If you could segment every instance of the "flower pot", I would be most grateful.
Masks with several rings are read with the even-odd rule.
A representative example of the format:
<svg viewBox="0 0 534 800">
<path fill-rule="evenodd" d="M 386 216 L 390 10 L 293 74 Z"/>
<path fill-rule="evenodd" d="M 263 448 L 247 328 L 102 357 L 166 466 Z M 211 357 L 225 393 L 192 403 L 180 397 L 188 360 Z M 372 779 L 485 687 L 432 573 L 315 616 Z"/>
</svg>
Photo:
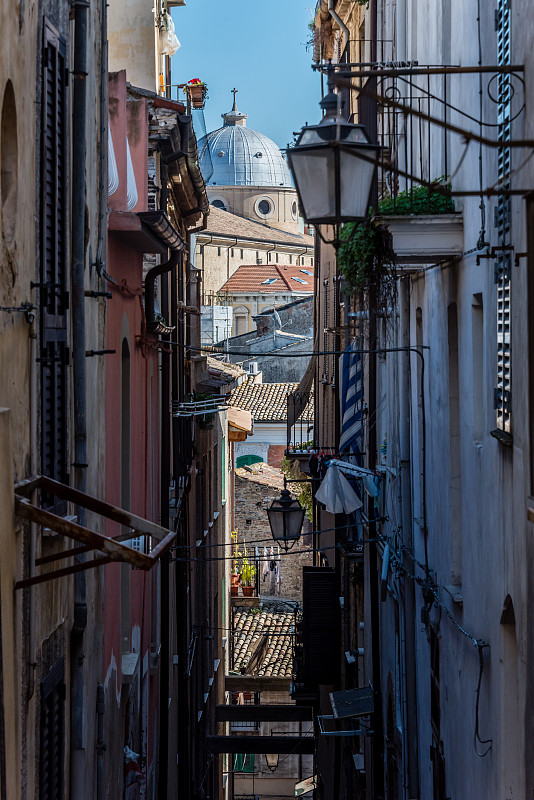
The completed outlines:
<svg viewBox="0 0 534 800">
<path fill-rule="evenodd" d="M 189 85 L 189 90 L 191 101 L 193 108 L 203 108 L 205 100 L 205 91 L 203 85 Z"/>
<path fill-rule="evenodd" d="M 248 597 L 252 597 L 254 593 L 254 587 L 252 586 L 242 586 L 243 596 Z"/>
<path fill-rule="evenodd" d="M 238 596 L 238 585 L 236 584 L 232 584 L 231 587 L 231 596 Z"/>
</svg>

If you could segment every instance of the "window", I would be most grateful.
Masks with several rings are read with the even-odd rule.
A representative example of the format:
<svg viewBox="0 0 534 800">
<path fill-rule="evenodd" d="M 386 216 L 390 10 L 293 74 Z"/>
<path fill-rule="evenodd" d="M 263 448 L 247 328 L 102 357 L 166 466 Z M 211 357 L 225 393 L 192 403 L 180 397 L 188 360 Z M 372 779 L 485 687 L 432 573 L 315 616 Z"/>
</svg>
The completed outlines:
<svg viewBox="0 0 534 800">
<path fill-rule="evenodd" d="M 226 206 L 223 200 L 217 198 L 217 199 L 212 200 L 211 205 L 216 208 L 223 209 L 221 210 L 226 210 Z"/>
<path fill-rule="evenodd" d="M 297 202 L 295 201 L 294 200 L 291 206 L 291 212 L 292 216 L 295 221 L 297 220 Z"/>
<path fill-rule="evenodd" d="M 18 156 L 17 127 L 16 104 L 12 82 L 8 81 L 5 88 L 1 116 L 0 148 L 0 163 L 1 167 L 0 182 L 0 192 L 4 233 L 7 242 L 11 243 L 14 237 L 16 220 L 18 180 L 17 176 Z"/>
<path fill-rule="evenodd" d="M 67 122 L 66 45 L 52 26 L 45 22 L 42 65 L 41 134 L 41 177 L 40 257 L 40 363 L 41 401 L 41 473 L 65 484 L 68 478 L 67 425 L 68 390 L 67 375 L 68 350 L 67 345 L 67 270 L 68 258 L 66 232 L 68 228 L 66 169 L 68 161 Z M 43 506 L 59 514 L 66 514 L 66 503 L 50 495 L 44 498 Z"/>
<path fill-rule="evenodd" d="M 221 256 L 221 247 L 218 247 L 217 249 L 218 253 L 217 252 L 218 256 Z"/>
<path fill-rule="evenodd" d="M 236 754 L 234 761 L 234 772 L 253 773 L 255 766 L 255 758 L 254 754 Z"/>
<path fill-rule="evenodd" d="M 235 319 L 235 335 L 238 336 L 247 333 L 248 329 L 248 316 L 241 314 L 236 314 Z"/>
<path fill-rule="evenodd" d="M 311 276 L 314 274 L 310 271 L 305 269 L 302 269 L 299 271 L 307 275 Z"/>
<path fill-rule="evenodd" d="M 448 357 L 449 427 L 449 498 L 450 520 L 451 574 L 451 581 L 453 585 L 461 585 L 462 557 L 462 492 L 461 469 L 461 447 L 459 365 L 458 313 L 456 303 L 451 303 L 448 308 Z"/>
<path fill-rule="evenodd" d="M 261 285 L 270 285 L 277 281 L 279 279 L 275 278 L 269 278 L 261 283 Z"/>
<path fill-rule="evenodd" d="M 498 246 L 502 249 L 495 263 L 495 280 L 497 288 L 497 385 L 495 389 L 495 401 L 497 429 L 511 437 L 511 274 L 511 252 L 501 248 L 511 245 L 511 207 L 510 198 L 504 195 L 498 195 L 496 215 Z M 510 75 L 502 73 L 498 79 L 497 91 L 499 124 L 498 131 L 498 140 L 504 143 L 509 142 L 511 131 L 511 109 L 512 89 Z M 498 0 L 496 15 L 496 24 L 498 39 L 498 66 L 509 65 L 511 56 L 511 12 L 508 0 Z M 498 150 L 498 180 L 503 189 L 510 189 L 511 148 L 504 146 Z"/>
<path fill-rule="evenodd" d="M 244 257 L 244 252 L 242 248 L 240 251 L 240 255 L 241 261 Z"/>
<path fill-rule="evenodd" d="M 40 759 L 39 796 L 40 800 L 55 800 L 64 797 L 64 752 L 65 730 L 65 698 L 64 663 L 62 658 L 52 669 L 41 684 L 40 743 Z"/>
<path fill-rule="evenodd" d="M 292 264 L 293 262 L 292 258 L 293 259 L 292 255 L 291 254 L 289 257 L 289 264 Z"/>
<path fill-rule="evenodd" d="M 234 250 L 232 247 L 231 252 L 231 257 L 234 258 Z"/>
<path fill-rule="evenodd" d="M 309 283 L 301 278 L 293 276 L 292 275 L 292 280 L 293 280 L 302 284 L 310 285 L 309 284 Z"/>
<path fill-rule="evenodd" d="M 314 260 L 312 256 L 310 259 L 310 266 L 314 267 Z"/>
<path fill-rule="evenodd" d="M 270 217 L 274 214 L 274 204 L 272 200 L 268 197 L 260 197 L 255 203 L 254 209 L 257 215 L 262 218 L 266 219 Z"/>
</svg>

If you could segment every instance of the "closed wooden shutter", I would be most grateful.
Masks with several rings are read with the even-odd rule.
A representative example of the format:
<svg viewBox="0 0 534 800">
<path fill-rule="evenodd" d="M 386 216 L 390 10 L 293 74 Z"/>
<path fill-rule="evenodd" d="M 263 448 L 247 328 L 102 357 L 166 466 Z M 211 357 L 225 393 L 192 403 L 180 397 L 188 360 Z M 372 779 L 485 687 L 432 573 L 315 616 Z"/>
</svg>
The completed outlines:
<svg viewBox="0 0 534 800">
<path fill-rule="evenodd" d="M 63 483 L 68 480 L 67 421 L 68 392 L 67 381 L 68 348 L 67 343 L 67 313 L 68 305 L 67 282 L 68 259 L 67 168 L 68 161 L 66 44 L 49 24 L 45 22 L 42 67 L 41 194 L 40 249 L 41 421 L 41 472 Z M 58 514 L 64 511 L 65 503 L 55 503 L 52 497 L 44 497 L 44 507 L 54 508 Z"/>
<path fill-rule="evenodd" d="M 40 800 L 61 800 L 64 796 L 64 753 L 65 731 L 65 696 L 64 663 L 62 659 L 51 670 L 41 685 L 40 744 L 40 772 L 39 795 Z"/>
<path fill-rule="evenodd" d="M 338 681 L 340 658 L 340 620 L 339 601 L 336 589 L 336 575 L 334 569 L 321 567 L 303 567 L 303 632 L 305 685 L 310 686 L 322 684 L 334 685 Z"/>
<path fill-rule="evenodd" d="M 500 249 L 495 266 L 495 280 L 497 287 L 497 384 L 495 390 L 496 423 L 499 429 L 511 434 L 511 376 L 512 368 L 511 345 L 511 251 Z M 498 78 L 498 138 L 505 146 L 498 149 L 498 177 L 500 186 L 507 191 L 510 187 L 511 157 L 511 148 L 506 145 L 511 135 L 511 104 L 512 92 L 510 74 L 500 74 Z M 508 0 L 498 0 L 496 23 L 498 43 L 498 62 L 500 66 L 509 65 L 511 60 L 511 14 Z M 511 206 L 509 197 L 503 194 L 498 196 L 495 218 L 499 248 L 504 248 L 511 244 Z"/>
</svg>

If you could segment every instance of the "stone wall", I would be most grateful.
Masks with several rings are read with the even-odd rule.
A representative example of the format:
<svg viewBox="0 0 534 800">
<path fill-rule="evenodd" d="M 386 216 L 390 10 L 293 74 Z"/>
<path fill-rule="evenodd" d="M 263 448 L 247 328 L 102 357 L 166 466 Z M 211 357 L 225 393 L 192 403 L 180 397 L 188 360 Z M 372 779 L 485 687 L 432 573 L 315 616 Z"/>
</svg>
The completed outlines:
<svg viewBox="0 0 534 800">
<path fill-rule="evenodd" d="M 266 512 L 273 499 L 279 496 L 283 485 L 283 477 L 280 470 L 264 463 L 237 469 L 235 473 L 235 526 L 238 532 L 238 542 L 258 542 L 257 548 L 270 547 L 273 542 Z M 281 599 L 288 599 L 302 603 L 302 567 L 314 564 L 312 553 L 297 553 L 281 556 Z M 270 592 L 270 575 L 263 581 L 260 574 L 260 596 L 265 597 L 274 597 Z M 308 549 L 308 537 L 304 535 L 294 547 L 296 551 Z M 250 554 L 252 548 L 247 545 Z M 244 550 L 242 544 L 239 549 Z"/>
</svg>

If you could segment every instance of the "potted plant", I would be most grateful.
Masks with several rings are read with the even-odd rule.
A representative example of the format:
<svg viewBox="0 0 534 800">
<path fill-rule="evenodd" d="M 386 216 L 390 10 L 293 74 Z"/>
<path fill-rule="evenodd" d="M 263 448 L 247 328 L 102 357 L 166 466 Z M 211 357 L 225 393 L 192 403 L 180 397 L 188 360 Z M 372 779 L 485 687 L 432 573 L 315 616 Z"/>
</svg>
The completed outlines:
<svg viewBox="0 0 534 800">
<path fill-rule="evenodd" d="M 189 81 L 187 85 L 189 94 L 193 108 L 202 109 L 204 106 L 208 88 L 206 84 L 199 79 L 196 78 Z"/>
<path fill-rule="evenodd" d="M 240 583 L 239 564 L 242 554 L 240 553 L 237 541 L 237 531 L 232 531 L 231 535 L 232 549 L 232 563 L 231 586 L 231 596 L 238 596 L 238 588 Z"/>
<path fill-rule="evenodd" d="M 241 583 L 243 595 L 249 597 L 253 596 L 256 571 L 255 565 L 250 563 L 246 557 L 244 557 L 240 573 Z"/>
</svg>

